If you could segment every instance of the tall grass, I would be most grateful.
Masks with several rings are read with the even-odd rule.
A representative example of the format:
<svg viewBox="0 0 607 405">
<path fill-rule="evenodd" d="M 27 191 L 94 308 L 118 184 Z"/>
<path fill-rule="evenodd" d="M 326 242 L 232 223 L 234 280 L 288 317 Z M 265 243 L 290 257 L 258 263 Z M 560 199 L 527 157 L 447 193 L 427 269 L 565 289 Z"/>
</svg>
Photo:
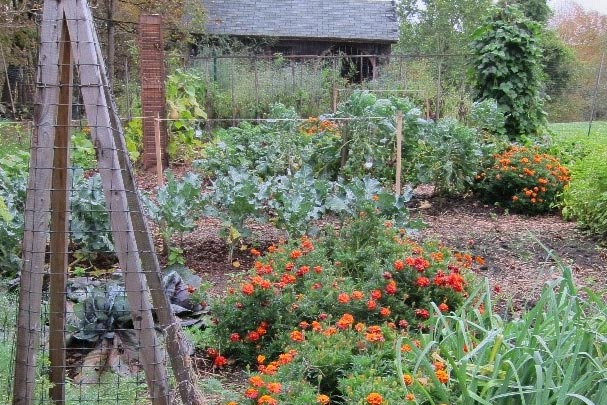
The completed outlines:
<svg viewBox="0 0 607 405">
<path fill-rule="evenodd" d="M 400 373 L 415 374 L 419 372 L 435 378 L 430 354 L 435 352 L 449 364 L 452 378 L 449 386 L 436 382 L 434 395 L 449 403 L 474 404 L 558 404 L 607 404 L 607 306 L 600 296 L 586 288 L 581 294 L 573 284 L 571 270 L 566 268 L 561 279 L 546 284 L 534 308 L 515 319 L 506 322 L 493 311 L 488 284 L 480 286 L 456 314 L 444 315 L 435 309 L 434 333 L 423 335 L 421 350 L 405 337 L 399 344 L 410 344 L 416 354 L 417 361 L 413 369 L 407 370 L 401 358 L 398 362 Z M 435 404 L 430 393 L 419 402 Z"/>
</svg>

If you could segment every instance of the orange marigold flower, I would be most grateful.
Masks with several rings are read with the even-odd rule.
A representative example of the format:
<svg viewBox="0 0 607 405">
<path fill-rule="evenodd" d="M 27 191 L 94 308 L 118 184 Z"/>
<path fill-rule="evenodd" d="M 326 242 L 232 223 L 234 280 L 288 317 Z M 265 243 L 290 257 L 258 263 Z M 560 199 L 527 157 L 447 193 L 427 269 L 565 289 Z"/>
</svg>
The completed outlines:
<svg viewBox="0 0 607 405">
<path fill-rule="evenodd" d="M 304 340 L 304 336 L 302 332 L 297 330 L 295 330 L 290 333 L 290 337 L 292 341 L 296 342 L 300 342 Z"/>
<path fill-rule="evenodd" d="M 449 311 L 449 307 L 446 303 L 442 302 L 438 307 L 438 309 L 442 312 L 447 312 Z"/>
<path fill-rule="evenodd" d="M 250 249 L 250 251 L 251 255 L 255 257 L 259 257 L 261 254 L 262 253 L 258 250 L 254 248 Z"/>
<path fill-rule="evenodd" d="M 449 379 L 449 375 L 445 370 L 441 369 L 437 370 L 436 370 L 435 374 L 437 378 L 440 382 L 444 384 L 448 383 Z"/>
<path fill-rule="evenodd" d="M 360 291 L 356 290 L 352 292 L 351 297 L 354 300 L 360 300 L 364 298 L 364 293 Z"/>
<path fill-rule="evenodd" d="M 296 249 L 292 251 L 291 250 L 290 257 L 292 259 L 296 259 L 302 256 L 302 252 L 300 250 Z"/>
<path fill-rule="evenodd" d="M 415 395 L 412 393 L 408 393 L 405 398 L 406 400 L 410 401 L 414 401 L 415 399 Z"/>
<path fill-rule="evenodd" d="M 384 403 L 384 401 L 383 397 L 379 393 L 374 392 L 370 394 L 366 397 L 366 401 L 368 405 L 380 405 Z"/>
<path fill-rule="evenodd" d="M 350 302 L 350 296 L 346 293 L 340 293 L 338 296 L 338 302 L 344 304 Z"/>
<path fill-rule="evenodd" d="M 403 269 L 405 264 L 403 260 L 402 260 L 399 259 L 394 261 L 393 266 L 396 271 L 399 271 Z"/>
<path fill-rule="evenodd" d="M 404 374 L 403 376 L 403 380 L 406 385 L 411 385 L 413 382 L 413 378 L 412 376 L 408 374 Z"/>
<path fill-rule="evenodd" d="M 261 376 L 256 375 L 249 378 L 249 384 L 254 387 L 262 387 L 264 384 L 264 382 Z"/>
<path fill-rule="evenodd" d="M 260 355 L 257 356 L 257 360 L 256 358 L 258 364 L 263 364 L 265 362 L 266 358 L 265 356 L 260 354 Z"/>
<path fill-rule="evenodd" d="M 401 352 L 411 352 L 412 350 L 411 346 L 407 344 L 403 344 L 401 347 Z"/>
<path fill-rule="evenodd" d="M 327 405 L 330 403 L 330 399 L 327 395 L 323 394 L 318 394 L 316 398 L 316 403 L 322 405 Z"/>
<path fill-rule="evenodd" d="M 379 196 L 377 195 L 373 195 L 372 198 L 373 201 L 377 201 L 379 200 Z"/>
<path fill-rule="evenodd" d="M 515 195 L 515 196 L 512 197 L 512 200 L 515 202 L 519 200 L 519 197 Z"/>
<path fill-rule="evenodd" d="M 250 283 L 245 283 L 242 287 L 241 292 L 246 295 L 251 295 L 254 293 L 255 289 L 254 285 Z"/>
<path fill-rule="evenodd" d="M 367 309 L 371 311 L 374 311 L 377 307 L 377 302 L 373 300 L 369 300 L 367 303 Z"/>
<path fill-rule="evenodd" d="M 354 329 L 358 332 L 362 332 L 365 328 L 365 327 L 364 323 L 358 322 L 354 327 Z"/>
<path fill-rule="evenodd" d="M 315 266 L 313 269 L 314 272 L 318 274 L 322 272 L 322 267 L 320 266 Z"/>
<path fill-rule="evenodd" d="M 377 300 L 381 298 L 382 297 L 382 293 L 381 290 L 376 289 L 371 292 L 371 298 L 375 300 Z"/>
<path fill-rule="evenodd" d="M 428 287 L 430 284 L 430 280 L 426 277 L 418 277 L 416 280 L 416 285 L 421 288 Z"/>
<path fill-rule="evenodd" d="M 277 382 L 271 382 L 267 384 L 266 387 L 270 393 L 277 394 L 281 393 L 282 387 L 281 383 Z"/>
<path fill-rule="evenodd" d="M 354 317 L 350 314 L 346 313 L 340 318 L 336 324 L 338 328 L 343 330 L 348 328 L 352 325 L 354 321 Z"/>
<path fill-rule="evenodd" d="M 263 405 L 261 404 L 272 405 L 277 405 L 278 403 L 278 401 L 274 398 L 267 394 L 262 396 L 257 400 L 257 404 Z"/>
<path fill-rule="evenodd" d="M 380 308 L 380 315 L 385 318 L 389 316 L 390 316 L 391 312 L 389 308 L 385 307 L 381 307 L 383 308 Z"/>
<path fill-rule="evenodd" d="M 333 327 L 330 327 L 328 328 L 322 332 L 324 336 L 329 336 L 333 335 L 337 333 L 337 329 Z"/>
</svg>

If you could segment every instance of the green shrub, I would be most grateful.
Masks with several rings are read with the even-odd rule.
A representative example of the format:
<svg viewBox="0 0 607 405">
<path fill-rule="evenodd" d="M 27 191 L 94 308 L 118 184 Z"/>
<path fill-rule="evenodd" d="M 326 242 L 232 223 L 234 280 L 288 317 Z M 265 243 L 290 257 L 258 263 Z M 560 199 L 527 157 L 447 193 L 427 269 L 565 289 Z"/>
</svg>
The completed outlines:
<svg viewBox="0 0 607 405">
<path fill-rule="evenodd" d="M 229 290 L 227 296 L 213 306 L 217 320 L 216 331 L 217 342 L 225 353 L 249 364 L 254 363 L 258 353 L 274 359 L 284 346 L 284 337 L 303 325 L 326 319 L 336 321 L 346 314 L 351 314 L 356 321 L 372 324 L 389 320 L 402 329 L 424 329 L 433 302 L 445 309 L 455 309 L 461 304 L 467 283 L 465 279 L 465 268 L 471 265 L 472 258 L 452 255 L 448 250 L 436 244 L 422 246 L 409 239 L 402 230 L 393 229 L 392 223 L 375 214 L 375 209 L 371 207 L 363 211 L 337 234 L 330 230 L 326 231 L 328 235 L 314 240 L 306 238 L 278 247 L 270 247 L 270 253 L 256 262 L 254 268 L 242 278 L 238 286 Z"/>
<path fill-rule="evenodd" d="M 503 112 L 499 107 L 497 103 L 494 99 L 486 99 L 482 101 L 473 102 L 468 119 L 470 126 L 494 135 L 502 136 L 506 134 L 505 125 L 505 116 Z"/>
<path fill-rule="evenodd" d="M 512 146 L 507 151 L 495 155 L 492 164 L 477 176 L 476 188 L 484 200 L 490 203 L 498 203 L 517 212 L 532 214 L 550 211 L 558 202 L 558 197 L 569 180 L 569 172 L 555 157 L 541 152 L 536 148 Z"/>
<path fill-rule="evenodd" d="M 473 185 L 475 176 L 483 156 L 483 149 L 476 130 L 467 127 L 452 119 L 444 119 L 434 123 L 430 123 L 425 126 L 418 143 L 414 159 L 418 182 L 434 184 L 437 194 L 457 194 L 465 192 Z"/>
<path fill-rule="evenodd" d="M 571 180 L 568 186 L 564 188 L 562 213 L 565 218 L 576 220 L 581 227 L 596 235 L 603 237 L 607 235 L 607 147 L 603 146 L 596 148 L 587 155 L 571 165 Z"/>
</svg>

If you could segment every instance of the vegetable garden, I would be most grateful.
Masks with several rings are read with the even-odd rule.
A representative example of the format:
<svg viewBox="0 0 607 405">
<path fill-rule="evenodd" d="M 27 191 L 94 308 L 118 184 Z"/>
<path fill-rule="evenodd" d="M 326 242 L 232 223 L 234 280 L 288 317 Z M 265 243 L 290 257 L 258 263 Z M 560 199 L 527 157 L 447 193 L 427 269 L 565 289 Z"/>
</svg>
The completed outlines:
<svg viewBox="0 0 607 405">
<path fill-rule="evenodd" d="M 188 357 L 197 373 L 204 403 L 235 404 L 607 404 L 607 318 L 604 239 L 607 234 L 607 143 L 605 122 L 594 122 L 590 136 L 584 124 L 547 124 L 536 87 L 511 81 L 512 86 L 482 87 L 466 116 L 429 119 L 420 100 L 354 88 L 331 110 L 309 117 L 305 107 L 269 102 L 263 117 L 234 123 L 206 118 L 203 104 L 211 89 L 200 72 L 180 70 L 168 75 L 167 90 L 170 165 L 160 180 L 138 167 L 134 179 L 147 223 L 135 233 L 151 229 L 154 246 L 142 253 L 141 263 L 153 256 L 161 265 L 162 292 L 187 339 Z M 69 211 L 65 292 L 65 403 L 157 403 L 143 374 L 141 334 L 127 278 L 133 270 L 125 267 L 105 181 L 98 125 L 90 118 L 70 124 Z M 10 382 L 0 390 L 2 402 L 14 401 L 13 385 L 16 293 L 22 284 L 27 235 L 28 174 L 32 161 L 23 124 L 0 121 L 0 265 L 3 317 L 0 329 L 0 381 Z M 54 386 L 46 338 L 52 334 L 46 320 L 54 315 L 46 295 L 55 276 L 50 264 L 45 267 L 40 349 L 36 353 L 34 398 L 41 403 L 52 402 Z M 141 153 L 141 119 L 128 121 L 117 150 L 136 162 Z M 481 66 L 488 61 L 485 47 L 495 39 L 485 31 L 475 37 L 477 81 L 493 83 Z M 173 403 L 183 381 L 174 365 L 168 378 Z M 164 329 L 162 306 L 153 304 L 155 329 Z M 525 116 L 519 101 L 528 96 L 535 110 Z M 515 10 L 507 9 L 504 19 L 520 17 Z M 174 336 L 157 330 L 162 342 Z M 445 217 L 452 222 L 440 230 Z M 535 48 L 526 57 L 538 57 Z"/>
</svg>

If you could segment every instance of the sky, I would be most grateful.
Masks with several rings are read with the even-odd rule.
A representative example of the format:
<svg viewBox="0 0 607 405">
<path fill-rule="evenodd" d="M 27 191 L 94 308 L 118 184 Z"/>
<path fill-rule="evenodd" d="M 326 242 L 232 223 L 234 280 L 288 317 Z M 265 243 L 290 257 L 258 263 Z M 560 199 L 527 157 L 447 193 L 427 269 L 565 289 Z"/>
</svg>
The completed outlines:
<svg viewBox="0 0 607 405">
<path fill-rule="evenodd" d="M 576 2 L 587 10 L 592 10 L 600 12 L 602 14 L 607 15 L 607 0 L 574 0 Z M 549 0 L 549 4 L 554 8 L 565 6 L 573 1 L 573 0 Z"/>
</svg>

